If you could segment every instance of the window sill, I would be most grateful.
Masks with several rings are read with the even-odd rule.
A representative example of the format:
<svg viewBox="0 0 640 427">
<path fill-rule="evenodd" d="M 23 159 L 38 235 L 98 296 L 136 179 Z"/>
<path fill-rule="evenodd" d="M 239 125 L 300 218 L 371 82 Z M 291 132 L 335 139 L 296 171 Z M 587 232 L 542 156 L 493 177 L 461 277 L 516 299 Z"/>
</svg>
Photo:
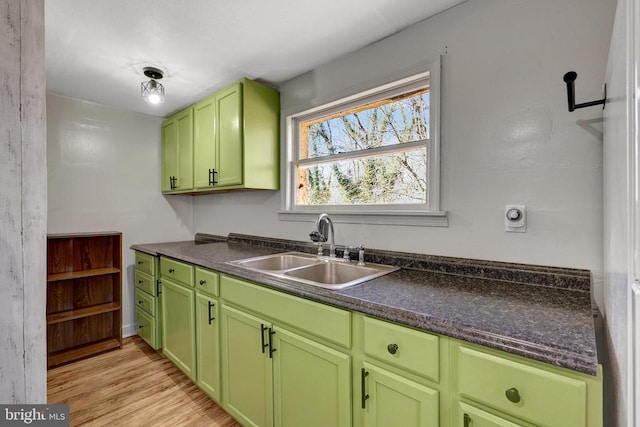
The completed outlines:
<svg viewBox="0 0 640 427">
<path fill-rule="evenodd" d="M 396 212 L 391 213 L 381 211 L 359 212 L 331 211 L 306 211 L 302 212 L 284 211 L 278 211 L 279 220 L 288 221 L 313 222 L 323 212 L 328 213 L 334 223 L 367 224 L 401 226 L 417 226 L 440 227 L 448 227 L 448 217 L 446 211 L 442 211 L 420 212 L 416 211 Z"/>
</svg>

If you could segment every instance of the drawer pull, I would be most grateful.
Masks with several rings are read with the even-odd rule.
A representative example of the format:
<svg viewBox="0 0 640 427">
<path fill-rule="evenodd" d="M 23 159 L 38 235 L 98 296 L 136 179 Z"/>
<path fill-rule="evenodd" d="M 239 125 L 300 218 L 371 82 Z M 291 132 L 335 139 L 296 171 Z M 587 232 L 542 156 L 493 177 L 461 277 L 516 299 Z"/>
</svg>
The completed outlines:
<svg viewBox="0 0 640 427">
<path fill-rule="evenodd" d="M 269 358 L 273 358 L 273 353 L 276 352 L 277 349 L 273 347 L 272 337 L 276 332 L 270 326 L 269 331 L 269 340 L 268 344 L 269 350 Z"/>
<path fill-rule="evenodd" d="M 471 418 L 470 417 L 467 413 L 464 413 L 463 420 L 463 426 L 466 427 L 470 427 Z"/>
<path fill-rule="evenodd" d="M 138 304 L 142 305 L 143 303 L 143 301 L 142 300 L 138 300 Z"/>
<path fill-rule="evenodd" d="M 143 329 L 145 327 L 143 325 L 139 325 L 138 327 L 139 329 Z"/>
<path fill-rule="evenodd" d="M 144 263 L 144 261 L 138 261 L 137 264 L 139 265 L 143 265 Z"/>
<path fill-rule="evenodd" d="M 174 273 L 175 270 L 173 268 L 169 268 L 168 272 L 171 274 Z"/>
<path fill-rule="evenodd" d="M 143 283 L 143 281 L 142 280 L 138 280 L 138 284 L 142 285 Z"/>
<path fill-rule="evenodd" d="M 506 390 L 505 394 L 508 400 L 513 403 L 517 403 L 520 402 L 521 398 L 519 391 L 515 388 L 511 388 L 507 390 Z"/>
<path fill-rule="evenodd" d="M 215 317 L 212 316 L 212 308 L 216 306 L 215 305 L 213 302 L 209 301 L 208 302 L 208 324 L 211 325 L 213 320 L 215 320 Z"/>
<path fill-rule="evenodd" d="M 200 285 L 204 286 L 206 284 L 206 280 L 200 280 L 199 283 Z"/>
<path fill-rule="evenodd" d="M 261 349 L 263 354 L 265 353 L 265 349 L 267 348 L 269 344 L 266 343 L 265 340 L 264 332 L 268 330 L 269 328 L 263 324 L 261 324 Z"/>
<path fill-rule="evenodd" d="M 366 383 L 366 378 L 369 374 L 370 373 L 365 370 L 365 368 L 361 368 L 361 407 L 362 409 L 366 409 L 366 400 L 369 399 L 369 395 L 365 393 Z"/>
<path fill-rule="evenodd" d="M 391 354 L 396 354 L 396 353 L 398 349 L 399 348 L 397 344 L 389 344 L 387 347 L 388 352 Z"/>
</svg>

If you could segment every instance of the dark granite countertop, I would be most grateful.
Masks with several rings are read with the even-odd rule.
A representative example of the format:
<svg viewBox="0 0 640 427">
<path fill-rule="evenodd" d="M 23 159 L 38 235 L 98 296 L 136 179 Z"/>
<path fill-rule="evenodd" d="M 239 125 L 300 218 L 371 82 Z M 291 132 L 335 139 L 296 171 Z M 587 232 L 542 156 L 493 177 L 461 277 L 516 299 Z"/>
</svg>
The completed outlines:
<svg viewBox="0 0 640 427">
<path fill-rule="evenodd" d="M 339 307 L 365 313 L 399 323 L 593 375 L 597 373 L 597 355 L 590 287 L 590 272 L 582 270 L 432 256 L 385 251 L 367 250 L 367 261 L 402 266 L 401 270 L 343 290 L 333 291 L 245 269 L 226 262 L 290 250 L 314 253 L 314 245 L 302 242 L 232 234 L 227 237 L 200 235 L 193 241 L 132 245 L 132 249 L 155 255 L 163 255 L 258 283 L 265 286 Z"/>
</svg>

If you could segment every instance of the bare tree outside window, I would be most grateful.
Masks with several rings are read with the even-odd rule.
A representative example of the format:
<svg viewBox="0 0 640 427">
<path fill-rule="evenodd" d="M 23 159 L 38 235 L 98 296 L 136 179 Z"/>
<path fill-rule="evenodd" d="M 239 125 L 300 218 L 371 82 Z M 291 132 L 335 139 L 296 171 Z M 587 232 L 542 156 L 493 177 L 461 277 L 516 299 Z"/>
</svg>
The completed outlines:
<svg viewBox="0 0 640 427">
<path fill-rule="evenodd" d="M 300 135 L 298 153 L 295 201 L 296 205 L 368 205 L 425 204 L 427 200 L 428 146 L 430 135 L 429 117 L 430 99 L 429 88 L 423 88 L 396 96 L 310 120 L 300 122 Z"/>
</svg>

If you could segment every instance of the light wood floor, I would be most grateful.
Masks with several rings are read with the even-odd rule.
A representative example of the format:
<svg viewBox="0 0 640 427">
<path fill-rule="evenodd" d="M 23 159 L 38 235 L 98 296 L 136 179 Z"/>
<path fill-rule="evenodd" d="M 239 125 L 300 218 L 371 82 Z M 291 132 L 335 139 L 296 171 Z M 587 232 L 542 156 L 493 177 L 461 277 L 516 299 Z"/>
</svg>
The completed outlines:
<svg viewBox="0 0 640 427">
<path fill-rule="evenodd" d="M 161 356 L 144 343 L 138 336 L 125 338 L 123 348 L 48 370 L 48 404 L 70 404 L 70 426 L 82 425 L 120 427 L 135 426 L 202 426 L 225 427 L 240 426 L 235 421 L 210 399 L 167 359 Z"/>
</svg>

